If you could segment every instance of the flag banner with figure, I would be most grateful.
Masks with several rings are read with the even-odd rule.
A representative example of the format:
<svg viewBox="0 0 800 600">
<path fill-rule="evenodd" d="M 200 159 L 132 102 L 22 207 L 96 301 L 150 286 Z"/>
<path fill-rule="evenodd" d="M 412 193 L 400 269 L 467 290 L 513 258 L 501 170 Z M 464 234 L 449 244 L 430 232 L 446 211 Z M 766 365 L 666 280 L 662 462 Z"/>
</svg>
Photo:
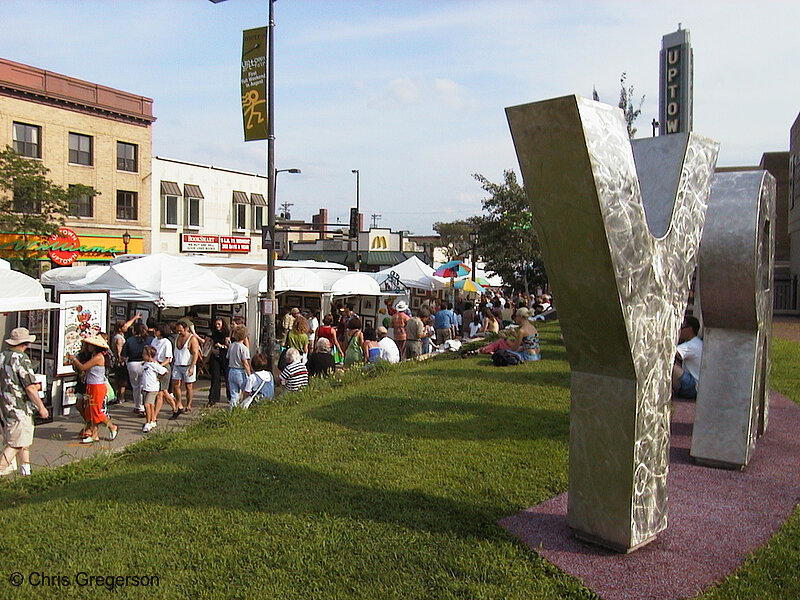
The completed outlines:
<svg viewBox="0 0 800 600">
<path fill-rule="evenodd" d="M 243 116 L 244 134 L 245 141 L 262 140 L 268 138 L 267 75 L 267 26 L 243 31 L 243 38 L 241 73 L 241 95 Z"/>
</svg>

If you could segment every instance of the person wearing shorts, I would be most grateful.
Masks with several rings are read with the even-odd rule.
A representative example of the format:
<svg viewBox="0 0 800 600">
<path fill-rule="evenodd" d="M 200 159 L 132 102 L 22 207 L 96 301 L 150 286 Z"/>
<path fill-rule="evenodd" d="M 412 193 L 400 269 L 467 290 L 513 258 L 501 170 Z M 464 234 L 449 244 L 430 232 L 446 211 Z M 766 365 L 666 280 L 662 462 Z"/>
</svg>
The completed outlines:
<svg viewBox="0 0 800 600">
<path fill-rule="evenodd" d="M 194 386 L 197 376 L 197 364 L 200 354 L 197 336 L 191 333 L 191 323 L 188 319 L 182 318 L 177 322 L 175 329 L 177 336 L 174 351 L 174 366 L 172 376 L 174 397 L 178 407 L 182 406 L 182 394 L 181 383 L 185 384 L 187 401 L 183 410 L 179 409 L 169 419 L 177 418 L 182 412 L 191 413 L 194 395 Z"/>
<path fill-rule="evenodd" d="M 143 351 L 142 384 L 142 390 L 143 402 L 146 414 L 146 423 L 143 425 L 142 432 L 147 433 L 157 426 L 157 421 L 156 404 L 161 392 L 160 377 L 167 373 L 167 369 L 155 360 L 156 349 L 151 346 L 146 346 Z"/>
<path fill-rule="evenodd" d="M 0 354 L 0 406 L 2 410 L 5 447 L 0 460 L 0 476 L 12 473 L 18 458 L 20 475 L 26 476 L 31 474 L 29 448 L 33 441 L 34 428 L 33 415 L 34 408 L 42 418 L 48 418 L 49 412 L 39 397 L 38 388 L 30 359 L 25 353 L 29 345 L 36 339 L 25 327 L 12 329 L 9 338 L 4 341 L 10 347 Z"/>
</svg>

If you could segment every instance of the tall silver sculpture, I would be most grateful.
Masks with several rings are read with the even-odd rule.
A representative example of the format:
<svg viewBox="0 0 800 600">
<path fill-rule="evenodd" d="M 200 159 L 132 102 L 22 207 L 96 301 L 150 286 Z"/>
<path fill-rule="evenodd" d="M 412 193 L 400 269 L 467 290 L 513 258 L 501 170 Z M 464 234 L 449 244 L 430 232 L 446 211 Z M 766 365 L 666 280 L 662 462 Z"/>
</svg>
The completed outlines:
<svg viewBox="0 0 800 600">
<path fill-rule="evenodd" d="M 667 524 L 667 472 L 668 468 L 670 379 L 678 330 L 686 305 L 718 149 L 717 143 L 690 133 L 657 137 L 637 143 L 632 150 L 621 110 L 574 96 L 570 96 L 506 109 L 548 273 L 554 291 L 571 369 L 571 413 L 568 524 L 582 537 L 626 553 L 652 540 Z M 644 200 L 655 208 L 645 215 Z"/>
<path fill-rule="evenodd" d="M 698 279 L 704 327 L 704 341 L 692 442 L 690 453 L 698 462 L 730 468 L 741 468 L 748 464 L 756 444 L 756 439 L 767 424 L 769 353 L 772 323 L 772 290 L 775 237 L 775 179 L 766 171 L 717 173 L 714 180 L 699 255 Z"/>
</svg>

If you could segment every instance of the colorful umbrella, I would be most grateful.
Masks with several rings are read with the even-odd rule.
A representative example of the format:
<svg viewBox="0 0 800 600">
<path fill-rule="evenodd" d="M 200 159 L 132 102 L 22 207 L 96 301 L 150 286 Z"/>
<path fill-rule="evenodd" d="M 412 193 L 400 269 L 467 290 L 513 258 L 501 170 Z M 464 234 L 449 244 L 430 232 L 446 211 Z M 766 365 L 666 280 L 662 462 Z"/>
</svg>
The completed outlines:
<svg viewBox="0 0 800 600">
<path fill-rule="evenodd" d="M 468 278 L 451 281 L 446 284 L 446 285 L 453 288 L 468 292 L 485 293 L 484 287 Z"/>
<path fill-rule="evenodd" d="M 492 287 L 492 285 L 486 278 L 478 276 L 475 277 L 475 282 L 479 284 L 481 286 L 485 288 L 488 287 Z"/>
<path fill-rule="evenodd" d="M 434 272 L 434 276 L 454 278 L 461 277 L 470 273 L 471 269 L 469 266 L 458 260 L 453 260 L 442 265 Z"/>
</svg>

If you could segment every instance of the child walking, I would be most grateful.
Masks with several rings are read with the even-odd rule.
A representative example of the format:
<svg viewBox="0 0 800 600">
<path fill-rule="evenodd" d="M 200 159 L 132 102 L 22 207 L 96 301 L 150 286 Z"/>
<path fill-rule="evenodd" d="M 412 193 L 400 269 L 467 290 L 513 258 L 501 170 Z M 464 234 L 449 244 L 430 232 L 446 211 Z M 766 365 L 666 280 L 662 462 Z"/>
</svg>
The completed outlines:
<svg viewBox="0 0 800 600">
<path fill-rule="evenodd" d="M 143 425 L 142 432 L 147 433 L 157 426 L 157 415 L 155 409 L 156 401 L 160 393 L 160 386 L 159 377 L 167 372 L 167 369 L 155 360 L 156 349 L 148 345 L 143 348 L 142 390 L 146 419 L 146 423 Z"/>
</svg>

